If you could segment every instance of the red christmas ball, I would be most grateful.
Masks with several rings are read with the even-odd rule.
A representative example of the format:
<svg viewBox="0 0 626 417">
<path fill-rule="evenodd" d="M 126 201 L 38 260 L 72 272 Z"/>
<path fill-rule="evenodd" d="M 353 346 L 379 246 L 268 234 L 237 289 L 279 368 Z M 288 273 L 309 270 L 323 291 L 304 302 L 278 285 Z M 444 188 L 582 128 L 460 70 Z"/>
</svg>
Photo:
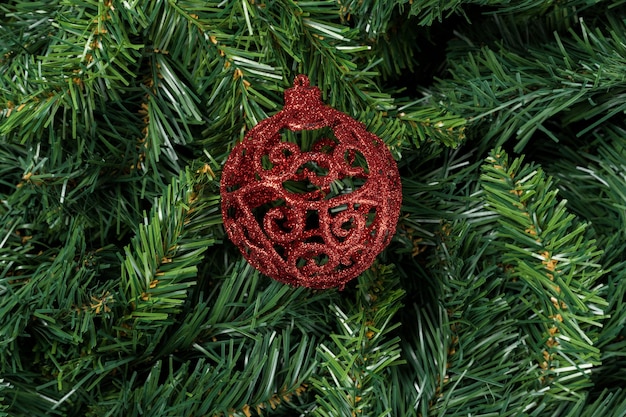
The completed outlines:
<svg viewBox="0 0 626 417">
<path fill-rule="evenodd" d="M 323 104 L 318 87 L 311 87 L 305 75 L 295 77 L 293 88 L 285 90 L 285 106 L 279 113 L 262 121 L 247 133 L 243 141 L 234 147 L 224 167 L 221 180 L 222 214 L 225 228 L 230 238 L 250 264 L 263 273 L 283 283 L 318 288 L 342 287 L 370 266 L 378 254 L 387 246 L 395 232 L 402 198 L 400 177 L 393 157 L 381 139 L 366 130 L 364 125 L 343 113 Z M 297 132 L 302 135 L 301 144 L 292 140 Z"/>
</svg>

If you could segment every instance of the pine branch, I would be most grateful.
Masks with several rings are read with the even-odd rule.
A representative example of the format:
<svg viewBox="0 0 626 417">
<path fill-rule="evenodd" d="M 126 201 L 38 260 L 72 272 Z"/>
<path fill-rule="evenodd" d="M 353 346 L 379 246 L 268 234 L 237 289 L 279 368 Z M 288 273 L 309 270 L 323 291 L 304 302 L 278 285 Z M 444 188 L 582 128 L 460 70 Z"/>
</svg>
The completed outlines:
<svg viewBox="0 0 626 417">
<path fill-rule="evenodd" d="M 465 11 L 475 6 L 482 6 L 484 14 L 500 15 L 505 16 L 513 13 L 520 19 L 527 17 L 548 16 L 555 20 L 567 20 L 578 11 L 586 10 L 598 5 L 598 2 L 590 0 L 578 0 L 563 2 L 549 2 L 534 0 L 525 0 L 516 2 L 512 5 L 509 1 L 487 0 L 449 0 L 445 1 L 427 0 L 411 3 L 410 14 L 419 17 L 419 25 L 430 26 L 437 22 L 441 22 L 454 14 L 464 16 L 467 20 L 471 20 Z M 605 7 L 609 8 L 618 6 L 621 2 L 617 1 Z"/>
<path fill-rule="evenodd" d="M 521 158 L 510 162 L 507 155 L 498 148 L 488 157 L 482 178 L 484 190 L 491 209 L 500 214 L 501 218 L 494 243 L 503 249 L 502 262 L 509 266 L 512 279 L 520 279 L 519 286 L 520 295 L 535 317 L 531 321 L 530 335 L 541 375 L 540 380 L 543 386 L 550 387 L 549 394 L 566 398 L 577 397 L 573 391 L 563 389 L 562 381 L 568 381 L 570 388 L 575 380 L 580 389 L 590 386 L 589 374 L 592 368 L 600 364 L 600 352 L 595 346 L 607 303 L 603 296 L 606 290 L 603 285 L 595 282 L 604 274 L 598 263 L 601 252 L 585 234 L 585 224 L 577 223 L 573 215 L 567 213 L 564 203 L 558 202 L 552 180 L 544 176 L 542 170 L 531 165 L 522 166 Z"/>
<path fill-rule="evenodd" d="M 547 167 L 559 180 L 559 188 L 568 201 L 568 206 L 578 215 L 588 220 L 599 235 L 612 239 L 624 240 L 626 217 L 623 208 L 626 201 L 625 182 L 621 173 L 621 166 L 626 162 L 626 132 L 622 126 L 606 123 L 588 139 L 579 144 L 574 142 L 571 146 L 563 146 L 558 149 L 559 154 L 564 156 L 563 161 L 555 160 Z M 620 249 L 621 245 L 616 242 L 618 248 L 616 252 L 619 258 L 623 253 Z M 601 245 L 605 248 L 605 252 L 613 246 L 607 242 Z"/>
<path fill-rule="evenodd" d="M 309 345 L 305 339 L 299 350 L 293 351 L 285 335 L 267 334 L 263 337 L 255 338 L 245 350 L 241 348 L 223 355 L 216 364 L 207 358 L 200 358 L 193 361 L 179 362 L 173 355 L 166 360 L 158 360 L 150 367 L 148 375 L 133 374 L 115 391 L 116 395 L 106 399 L 99 404 L 91 406 L 87 416 L 144 416 L 146 412 L 161 415 L 204 415 L 227 416 L 235 415 L 236 410 L 244 410 L 236 415 L 250 414 L 251 410 L 260 410 L 273 408 L 282 401 L 289 401 L 294 393 L 298 392 L 299 387 L 283 387 L 277 396 L 262 391 L 275 386 L 274 378 L 280 373 L 279 366 L 282 359 L 295 355 L 300 360 L 305 369 L 309 368 L 306 351 L 301 350 Z M 246 398 L 250 399 L 251 393 L 256 391 L 259 395 L 251 399 L 259 402 L 252 406 L 246 404 Z M 240 367 L 244 361 L 247 366 Z"/>
<path fill-rule="evenodd" d="M 120 100 L 114 94 L 128 84 L 127 78 L 137 76 L 132 70 L 138 58 L 138 49 L 142 47 L 129 42 L 130 34 L 118 30 L 125 27 L 125 23 L 117 19 L 117 13 L 97 2 L 68 2 L 56 8 L 44 7 L 22 13 L 10 13 L 21 17 L 10 22 L 0 35 L 8 39 L 8 50 L 3 51 L 6 60 L 3 64 L 7 71 L 7 77 L 2 77 L 6 88 L 3 102 L 9 103 L 0 131 L 1 135 L 10 135 L 23 143 L 41 137 L 46 128 L 57 128 L 63 119 L 69 120 L 69 126 L 62 126 L 63 137 L 77 140 L 79 149 L 85 148 L 84 136 L 93 135 L 97 125 L 96 112 L 104 97 Z M 22 36 L 27 36 L 28 41 L 21 40 Z"/>
<path fill-rule="evenodd" d="M 318 341 L 328 330 L 320 314 L 320 306 L 328 303 L 334 293 L 324 292 L 313 293 L 303 288 L 295 289 L 264 278 L 247 263 L 239 260 L 225 277 L 212 277 L 213 282 L 207 283 L 214 291 L 192 308 L 198 318 L 183 321 L 185 329 L 176 330 L 169 338 L 170 342 L 184 337 L 190 345 L 178 344 L 180 351 L 176 356 L 181 362 L 191 366 L 200 361 L 212 377 L 202 380 L 187 394 L 189 398 L 202 398 L 202 402 L 185 400 L 186 413 L 207 413 L 211 415 L 249 415 L 254 412 L 269 411 L 274 408 L 289 409 L 305 394 L 307 380 L 317 367 L 314 351 Z M 162 403 L 167 410 L 183 406 L 177 392 L 163 394 Z M 150 403 L 144 398 L 136 397 L 140 407 Z M 141 386 L 136 383 L 131 388 L 139 393 Z"/>
<path fill-rule="evenodd" d="M 18 388 L 14 382 L 37 362 L 43 362 L 55 378 L 41 390 L 50 410 L 68 411 L 75 404 L 79 404 L 98 383 L 127 368 L 129 363 L 141 361 L 158 350 L 169 353 L 186 340 L 175 340 L 170 345 L 161 343 L 169 328 L 149 319 L 162 319 L 173 325 L 189 288 L 196 276 L 195 269 L 207 247 L 215 242 L 217 237 L 207 233 L 220 217 L 216 195 L 199 188 L 194 192 L 193 184 L 201 184 L 190 176 L 173 183 L 166 195 L 157 202 L 147 225 L 140 226 L 138 235 L 129 247 L 137 248 L 122 265 L 122 281 L 106 279 L 112 264 L 119 267 L 113 246 L 87 251 L 84 230 L 78 221 L 69 224 L 66 243 L 34 256 L 26 252 L 17 259 L 19 268 L 14 267 L 15 261 L 3 264 L 2 278 L 9 296 L 1 298 L 2 329 L 12 329 L 1 350 L 2 365 L 8 382 Z M 18 345 L 25 336 L 31 336 L 32 353 L 14 354 L 20 350 Z M 36 409 L 37 402 L 23 404 L 24 410 L 31 410 L 29 415 L 41 415 Z M 13 400 L 23 395 L 19 390 L 8 390 Z M 42 383 L 51 376 L 39 375 L 31 378 Z M 72 356 L 76 349 L 84 354 L 79 357 Z M 132 265 L 143 265 L 136 271 Z M 161 257 L 151 256 L 160 253 Z"/>
<path fill-rule="evenodd" d="M 484 126 L 486 140 L 494 139 L 499 146 L 514 136 L 517 140 L 515 151 L 520 152 L 536 132 L 541 133 L 558 142 L 561 128 L 576 120 L 594 120 L 590 128 L 617 115 L 623 110 L 622 101 L 618 101 L 624 87 L 621 74 L 624 58 L 623 40 L 613 34 L 624 33 L 623 22 L 607 17 L 600 21 L 606 25 L 606 31 L 591 27 L 583 20 L 568 33 L 549 32 L 549 22 L 535 20 L 533 34 L 523 35 L 522 31 L 512 30 L 517 26 L 501 24 L 502 32 L 491 34 L 492 42 L 481 48 L 476 47 L 470 37 L 462 37 L 463 42 L 458 41 L 453 44 L 450 55 L 450 79 L 442 80 L 438 89 L 447 103 L 456 103 L 448 107 L 452 113 L 468 115 L 472 124 Z M 590 129 L 585 128 L 576 133 L 582 134 Z M 599 72 L 593 68 L 603 68 Z"/>
<path fill-rule="evenodd" d="M 463 3 L 467 3 L 462 0 L 452 0 L 445 2 L 426 1 L 413 3 L 410 10 L 410 14 L 418 17 L 420 25 L 427 26 L 433 25 L 436 21 L 440 22 L 445 18 L 447 18 L 456 13 L 464 15 L 462 7 Z"/>
<path fill-rule="evenodd" d="M 531 410 L 559 409 L 559 415 L 577 415 L 588 403 L 588 390 L 576 389 L 580 396 L 570 396 L 569 401 L 563 402 L 559 386 L 552 386 L 548 392 L 556 400 L 539 396 L 537 382 L 543 373 L 539 366 L 550 332 L 540 333 L 540 329 L 551 326 L 554 320 L 547 317 L 554 306 L 542 289 L 538 292 L 545 300 L 535 309 L 530 301 L 536 297 L 529 288 L 510 282 L 511 259 L 519 260 L 519 253 L 504 248 L 493 231 L 501 229 L 497 216 L 510 215 L 508 210 L 496 210 L 489 190 L 482 191 L 477 180 L 477 165 L 460 163 L 468 156 L 458 150 L 432 161 L 421 161 L 422 165 L 411 165 L 415 171 L 429 173 L 418 183 L 405 183 L 406 226 L 411 225 L 414 233 L 424 237 L 422 243 L 434 248 L 435 252 L 427 249 L 423 255 L 430 259 L 430 268 L 423 272 L 419 269 L 407 271 L 412 279 L 435 280 L 442 283 L 442 295 L 433 294 L 435 304 L 440 298 L 446 315 L 441 319 L 432 308 L 406 321 L 405 326 L 416 323 L 409 334 L 424 335 L 419 339 L 408 339 L 408 352 L 423 352 L 428 340 L 444 340 L 425 352 L 422 361 L 410 361 L 414 375 L 423 375 L 425 369 L 431 369 L 426 375 L 439 375 L 438 379 L 410 379 L 402 386 L 415 386 L 421 397 L 406 414 L 420 411 L 425 415 L 465 415 L 469 412 L 516 416 Z M 609 325 L 602 309 L 609 311 L 605 300 L 606 288 L 597 281 L 607 273 L 583 258 L 581 275 L 574 273 L 576 284 L 568 283 L 577 294 L 574 298 L 586 301 L 588 310 L 559 312 L 572 314 L 575 325 L 594 341 L 583 360 L 581 346 L 570 344 L 568 353 L 581 362 L 591 361 L 594 374 L 604 374 L 603 356 L 597 348 L 600 344 L 600 329 L 594 322 Z M 573 377 L 561 374 L 568 386 L 590 386 L 593 376 L 572 370 Z M 511 179 L 508 170 L 493 181 L 498 188 L 527 175 L 513 170 L 515 177 Z M 599 254 L 590 241 L 577 251 L 600 261 Z M 441 359 L 443 372 L 431 368 L 433 356 Z M 500 194 L 508 200 L 518 195 L 508 187 Z M 545 185 L 536 189 L 535 199 L 542 192 L 549 193 Z M 551 214 L 545 219 L 552 219 L 556 208 L 542 207 Z M 451 186 L 461 181 L 464 187 Z M 578 241 L 576 236 L 571 236 L 575 245 Z M 565 229 L 563 233 L 568 236 L 571 230 Z M 443 221 L 443 228 L 435 226 Z M 428 325 L 434 321 L 440 326 Z M 559 265 L 557 271 L 564 272 Z"/>
<path fill-rule="evenodd" d="M 181 238 L 190 208 L 186 205 L 193 203 L 191 190 L 186 190 L 174 182 L 163 197 L 153 208 L 151 217 L 145 217 L 145 226 L 140 226 L 137 235 L 125 249 L 125 255 L 122 265 L 121 287 L 123 292 L 123 303 L 132 308 L 127 319 L 141 321 L 168 320 L 169 316 L 178 312 L 180 305 L 184 302 L 197 271 L 196 265 L 201 261 L 203 252 L 215 243 L 215 239 L 208 235 L 200 239 Z M 216 195 L 213 199 L 213 206 L 217 203 L 218 199 Z"/>
<path fill-rule="evenodd" d="M 430 408 L 430 415 L 465 415 L 469 412 L 509 416 L 519 415 L 534 407 L 535 397 L 531 394 L 535 389 L 537 377 L 526 369 L 533 368 L 527 342 L 528 337 L 522 324 L 526 321 L 526 307 L 515 294 L 503 291 L 504 281 L 501 270 L 490 258 L 491 240 L 489 236 L 473 230 L 472 224 L 465 220 L 446 224 L 442 231 L 439 244 L 431 262 L 440 266 L 434 271 L 434 277 L 442 281 L 443 289 L 442 300 L 446 315 L 438 320 L 442 323 L 442 337 L 446 344 L 438 347 L 438 356 L 443 363 L 440 367 L 445 371 L 437 373 L 437 381 L 430 381 L 430 392 L 434 394 L 430 399 L 424 398 L 420 408 Z"/>
<path fill-rule="evenodd" d="M 604 391 L 597 399 L 582 410 L 574 410 L 579 412 L 583 411 L 579 414 L 572 413 L 568 414 L 573 417 L 579 415 L 582 417 L 597 417 L 607 415 L 605 416 L 617 417 L 626 413 L 626 392 L 621 388 L 614 391 Z"/>
<path fill-rule="evenodd" d="M 400 230 L 396 238 L 403 240 L 407 238 L 411 241 L 404 246 L 409 247 L 417 254 L 425 249 L 436 245 L 442 225 L 448 222 L 465 221 L 475 227 L 476 233 L 490 234 L 495 214 L 487 208 L 484 200 L 480 198 L 480 188 L 478 182 L 480 162 L 476 162 L 477 150 L 462 148 L 451 150 L 440 150 L 441 154 L 437 155 L 433 150 L 425 150 L 426 156 L 407 161 L 405 167 L 415 172 L 403 179 L 403 212 L 406 216 L 400 219 Z"/>
<path fill-rule="evenodd" d="M 324 416 L 343 415 L 390 415 L 396 395 L 385 384 L 389 369 L 401 363 L 399 341 L 399 337 L 391 337 L 389 333 L 398 327 L 399 323 L 392 323 L 392 318 L 401 306 L 400 301 L 404 293 L 401 289 L 396 289 L 397 281 L 389 267 L 380 266 L 375 271 L 369 270 L 359 278 L 360 282 L 356 296 L 356 305 L 343 308 L 336 304 L 330 306 L 337 322 L 337 332 L 330 335 L 331 342 L 318 345 L 318 353 L 324 373 L 312 378 L 311 383 L 317 393 L 316 397 L 318 406 L 314 411 L 316 415 Z M 354 312 L 352 316 L 347 316 L 346 311 Z"/>
<path fill-rule="evenodd" d="M 407 0 L 381 1 L 377 0 L 359 1 L 348 0 L 341 3 L 341 7 L 340 12 L 345 20 L 354 22 L 354 26 L 366 34 L 369 40 L 376 40 L 382 35 L 388 32 L 388 26 L 396 9 L 400 12 L 404 11 L 406 4 L 411 3 Z"/>
<path fill-rule="evenodd" d="M 609 305 L 606 310 L 611 312 L 611 317 L 605 321 L 597 345 L 602 351 L 602 367 L 596 371 L 596 380 L 599 387 L 612 387 L 619 384 L 625 377 L 623 371 L 625 358 L 622 352 L 624 347 L 622 336 L 626 315 L 623 303 L 626 286 L 623 282 L 626 271 L 626 240 L 624 239 L 625 221 L 623 208 L 626 202 L 624 191 L 626 185 L 620 167 L 626 164 L 626 135 L 623 129 L 611 124 L 604 124 L 601 129 L 595 132 L 592 140 L 587 141 L 583 149 L 579 147 L 560 147 L 559 152 L 564 158 L 560 161 L 555 161 L 548 166 L 559 180 L 560 193 L 568 200 L 568 205 L 578 216 L 588 220 L 599 238 L 598 245 L 603 248 L 602 264 L 607 266 L 607 274 L 605 280 L 608 289 L 607 298 Z"/>
<path fill-rule="evenodd" d="M 448 355 L 455 339 L 448 330 L 450 326 L 447 315 L 442 306 L 429 306 L 422 308 L 414 304 L 411 310 L 404 315 L 404 326 L 411 327 L 411 331 L 404 332 L 403 344 L 403 357 L 408 363 L 396 370 L 390 386 L 404 393 L 403 398 L 397 402 L 397 409 L 393 415 L 414 416 L 424 416 L 431 415 L 431 409 L 433 402 L 441 393 L 445 383 L 449 382 L 448 369 Z"/>
</svg>

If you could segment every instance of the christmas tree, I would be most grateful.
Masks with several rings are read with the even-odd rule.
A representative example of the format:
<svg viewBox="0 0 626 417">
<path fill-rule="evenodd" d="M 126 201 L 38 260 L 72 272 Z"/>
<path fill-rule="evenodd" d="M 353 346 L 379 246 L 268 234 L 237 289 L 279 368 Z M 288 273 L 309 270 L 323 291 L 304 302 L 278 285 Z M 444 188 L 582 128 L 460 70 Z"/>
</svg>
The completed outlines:
<svg viewBox="0 0 626 417">
<path fill-rule="evenodd" d="M 7 0 L 0 7 L 0 416 L 547 416 L 626 416 L 626 123 L 626 2 L 617 0 L 517 1 L 479 0 L 344 0 L 340 1 L 246 0 L 228 1 L 168 0 Z M 220 173 L 230 152 L 252 127 L 283 108 L 283 92 L 300 73 L 321 89 L 323 102 L 359 121 L 386 143 L 398 165 L 404 197 L 395 236 L 373 265 L 342 289 L 317 290 L 285 285 L 257 272 L 225 235 L 220 207 Z"/>
</svg>

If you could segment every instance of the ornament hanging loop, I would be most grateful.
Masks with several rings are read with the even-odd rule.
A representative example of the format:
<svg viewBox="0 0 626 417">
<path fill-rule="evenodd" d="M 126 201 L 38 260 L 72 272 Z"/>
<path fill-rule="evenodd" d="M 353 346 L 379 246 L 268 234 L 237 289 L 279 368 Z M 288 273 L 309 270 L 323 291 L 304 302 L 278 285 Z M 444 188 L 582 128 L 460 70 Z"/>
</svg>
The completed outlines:
<svg viewBox="0 0 626 417">
<path fill-rule="evenodd" d="M 294 88 L 301 87 L 307 88 L 310 86 L 310 82 L 307 76 L 302 74 L 298 74 L 294 79 L 294 80 L 293 84 Z"/>
</svg>

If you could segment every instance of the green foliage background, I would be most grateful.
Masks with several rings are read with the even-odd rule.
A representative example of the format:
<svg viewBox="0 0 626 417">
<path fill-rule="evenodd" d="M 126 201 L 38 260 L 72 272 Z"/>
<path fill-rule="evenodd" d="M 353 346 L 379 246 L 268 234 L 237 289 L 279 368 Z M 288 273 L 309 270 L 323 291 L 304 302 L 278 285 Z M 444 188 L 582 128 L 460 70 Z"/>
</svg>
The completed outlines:
<svg viewBox="0 0 626 417">
<path fill-rule="evenodd" d="M 626 416 L 626 264 L 626 2 L 617 0 L 509 1 L 485 0 L 346 0 L 338 1 L 240 0 L 227 1 L 167 0 L 46 1 L 10 0 L 0 3 L 0 416 L 603 416 Z M 282 93 L 301 72 L 322 90 L 324 102 L 361 121 L 388 144 L 401 170 L 404 198 L 397 235 L 375 264 L 343 290 L 316 291 L 279 284 L 253 270 L 228 241 L 220 221 L 219 174 L 230 150 L 252 126 L 282 108 Z"/>
</svg>

